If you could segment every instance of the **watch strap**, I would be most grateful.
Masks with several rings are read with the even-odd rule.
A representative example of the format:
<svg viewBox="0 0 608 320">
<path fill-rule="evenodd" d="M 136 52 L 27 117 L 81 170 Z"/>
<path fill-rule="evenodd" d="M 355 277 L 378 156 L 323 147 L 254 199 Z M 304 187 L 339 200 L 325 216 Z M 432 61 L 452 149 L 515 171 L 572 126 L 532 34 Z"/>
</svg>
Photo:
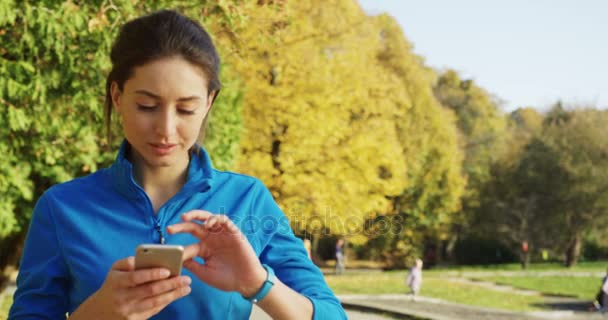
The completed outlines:
<svg viewBox="0 0 608 320">
<path fill-rule="evenodd" d="M 267 272 L 267 277 L 262 286 L 252 297 L 244 297 L 244 298 L 253 303 L 257 303 L 260 301 L 269 293 L 273 286 L 276 279 L 276 277 L 273 269 L 269 266 L 265 264 L 262 265 Z"/>
</svg>

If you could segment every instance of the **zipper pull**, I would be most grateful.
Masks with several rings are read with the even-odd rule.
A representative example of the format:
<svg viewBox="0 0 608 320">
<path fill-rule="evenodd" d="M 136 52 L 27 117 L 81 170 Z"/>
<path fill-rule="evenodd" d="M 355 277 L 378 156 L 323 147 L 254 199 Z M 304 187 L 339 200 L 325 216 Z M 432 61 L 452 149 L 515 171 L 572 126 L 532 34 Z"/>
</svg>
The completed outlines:
<svg viewBox="0 0 608 320">
<path fill-rule="evenodd" d="M 163 233 L 159 222 L 157 222 L 155 226 L 155 228 L 159 235 L 160 240 L 160 244 L 165 244 L 165 238 Z"/>
</svg>

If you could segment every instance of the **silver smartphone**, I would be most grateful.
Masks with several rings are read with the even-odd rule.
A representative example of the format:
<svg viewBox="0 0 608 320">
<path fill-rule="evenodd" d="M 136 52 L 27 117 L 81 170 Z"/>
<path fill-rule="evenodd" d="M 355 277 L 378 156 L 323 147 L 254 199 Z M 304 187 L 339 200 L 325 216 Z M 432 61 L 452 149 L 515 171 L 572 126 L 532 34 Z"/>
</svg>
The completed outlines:
<svg viewBox="0 0 608 320">
<path fill-rule="evenodd" d="M 143 244 L 136 247 L 135 264 L 135 269 L 156 268 L 160 267 L 168 269 L 171 273 L 171 277 L 180 275 L 182 267 L 182 260 L 184 249 L 182 246 L 178 245 L 150 244 Z"/>
</svg>

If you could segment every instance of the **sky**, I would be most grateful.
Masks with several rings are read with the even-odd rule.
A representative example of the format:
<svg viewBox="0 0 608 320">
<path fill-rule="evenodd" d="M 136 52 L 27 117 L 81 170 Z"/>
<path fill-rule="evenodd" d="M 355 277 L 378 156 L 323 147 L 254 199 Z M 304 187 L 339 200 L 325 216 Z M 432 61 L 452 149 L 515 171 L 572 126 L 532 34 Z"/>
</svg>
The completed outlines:
<svg viewBox="0 0 608 320">
<path fill-rule="evenodd" d="M 559 99 L 567 106 L 587 106 L 608 108 L 608 0 L 385 0 L 359 0 L 360 5 L 370 16 L 385 12 L 397 19 L 409 41 L 413 44 L 415 53 L 424 57 L 427 65 L 439 70 L 450 68 L 459 72 L 463 78 L 472 79 L 480 86 L 502 101 L 501 108 L 507 112 L 520 107 L 532 107 L 545 111 Z"/>
</svg>

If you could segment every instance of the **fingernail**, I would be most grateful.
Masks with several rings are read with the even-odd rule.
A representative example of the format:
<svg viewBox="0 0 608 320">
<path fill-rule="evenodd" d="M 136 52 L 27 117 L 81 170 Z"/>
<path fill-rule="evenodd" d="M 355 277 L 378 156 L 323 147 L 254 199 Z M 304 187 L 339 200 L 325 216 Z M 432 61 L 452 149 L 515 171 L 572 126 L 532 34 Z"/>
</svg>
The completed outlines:
<svg viewBox="0 0 608 320">
<path fill-rule="evenodd" d="M 185 295 L 189 294 L 191 292 L 191 288 L 189 286 L 187 287 L 182 288 L 182 294 Z"/>
<path fill-rule="evenodd" d="M 170 276 L 170 271 L 165 269 L 162 269 L 160 272 L 161 277 L 165 278 Z"/>
<path fill-rule="evenodd" d="M 182 277 L 182 283 L 185 285 L 189 285 L 192 281 L 190 277 L 186 276 L 184 277 Z"/>
</svg>

